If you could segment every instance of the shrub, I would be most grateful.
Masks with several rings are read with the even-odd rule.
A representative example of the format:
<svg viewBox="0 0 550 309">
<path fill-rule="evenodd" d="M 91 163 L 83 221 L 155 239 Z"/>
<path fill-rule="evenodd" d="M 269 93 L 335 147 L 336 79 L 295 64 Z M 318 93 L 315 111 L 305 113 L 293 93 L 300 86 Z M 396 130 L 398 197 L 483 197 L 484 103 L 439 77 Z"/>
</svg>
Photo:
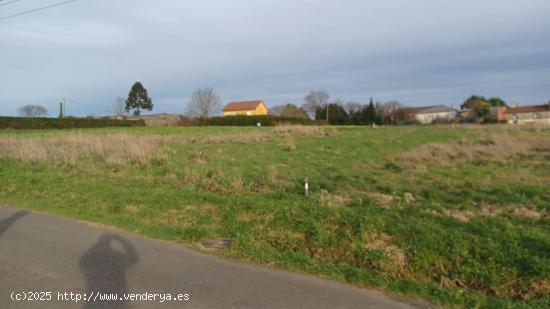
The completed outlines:
<svg viewBox="0 0 550 309">
<path fill-rule="evenodd" d="M 194 118 L 186 116 L 180 116 L 178 122 L 178 126 L 189 127 L 198 126 L 200 123 L 199 119 Z"/>
<path fill-rule="evenodd" d="M 144 120 L 127 120 L 105 119 L 77 118 L 72 117 L 64 118 L 31 118 L 9 117 L 0 117 L 0 129 L 62 129 L 85 128 L 108 127 L 124 127 L 145 126 Z"/>
<path fill-rule="evenodd" d="M 206 122 L 207 125 L 214 126 L 256 126 L 258 122 L 263 126 L 272 126 L 284 123 L 291 124 L 314 125 L 318 125 L 319 123 L 315 121 L 309 119 L 297 118 L 283 117 L 279 117 L 268 115 L 266 116 L 239 116 L 217 117 L 209 118 Z"/>
</svg>

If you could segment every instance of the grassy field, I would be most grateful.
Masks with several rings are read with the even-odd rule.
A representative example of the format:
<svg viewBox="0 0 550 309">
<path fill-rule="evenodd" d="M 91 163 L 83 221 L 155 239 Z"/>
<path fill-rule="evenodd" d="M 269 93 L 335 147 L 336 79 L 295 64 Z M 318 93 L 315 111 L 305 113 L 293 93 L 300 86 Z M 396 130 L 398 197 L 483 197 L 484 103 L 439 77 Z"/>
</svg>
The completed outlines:
<svg viewBox="0 0 550 309">
<path fill-rule="evenodd" d="M 417 297 L 450 307 L 512 308 L 550 308 L 550 130 L 501 127 L 381 127 L 376 129 L 361 127 L 322 128 L 297 126 L 268 128 L 167 128 L 96 129 L 65 131 L 0 131 L 0 202 L 112 225 L 153 237 L 175 241 L 199 248 L 202 241 L 217 238 L 230 238 L 234 241 L 229 249 L 217 251 L 225 256 L 308 273 L 394 293 Z M 310 197 L 304 197 L 304 177 L 309 177 Z"/>
</svg>

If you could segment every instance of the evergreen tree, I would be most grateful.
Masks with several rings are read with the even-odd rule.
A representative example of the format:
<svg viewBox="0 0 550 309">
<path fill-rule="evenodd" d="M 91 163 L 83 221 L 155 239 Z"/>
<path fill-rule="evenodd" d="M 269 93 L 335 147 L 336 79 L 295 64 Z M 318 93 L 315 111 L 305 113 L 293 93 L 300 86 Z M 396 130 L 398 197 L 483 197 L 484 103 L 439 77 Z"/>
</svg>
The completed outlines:
<svg viewBox="0 0 550 309">
<path fill-rule="evenodd" d="M 376 102 L 375 106 L 376 116 L 376 121 L 375 123 L 380 125 L 384 123 L 385 123 L 385 116 L 383 108 L 381 103 L 380 102 Z"/>
<path fill-rule="evenodd" d="M 153 108 L 152 100 L 148 95 L 147 91 L 139 81 L 132 86 L 127 99 L 125 108 L 127 112 L 134 109 L 134 115 L 140 116 L 142 110 L 147 110 L 151 111 Z"/>
<path fill-rule="evenodd" d="M 360 125 L 361 123 L 361 118 L 362 108 L 357 109 L 359 110 L 354 110 L 350 112 L 348 116 L 349 122 L 351 124 L 356 125 Z"/>
<path fill-rule="evenodd" d="M 369 125 L 373 123 L 379 123 L 378 115 L 373 101 L 371 97 L 369 104 L 365 107 L 362 110 L 360 119 L 362 124 L 367 125 Z"/>
<path fill-rule="evenodd" d="M 316 113 L 316 120 L 326 120 L 327 109 L 328 107 L 329 124 L 334 125 L 340 125 L 348 123 L 348 115 L 342 105 L 335 103 L 325 105 L 325 106 Z"/>
</svg>

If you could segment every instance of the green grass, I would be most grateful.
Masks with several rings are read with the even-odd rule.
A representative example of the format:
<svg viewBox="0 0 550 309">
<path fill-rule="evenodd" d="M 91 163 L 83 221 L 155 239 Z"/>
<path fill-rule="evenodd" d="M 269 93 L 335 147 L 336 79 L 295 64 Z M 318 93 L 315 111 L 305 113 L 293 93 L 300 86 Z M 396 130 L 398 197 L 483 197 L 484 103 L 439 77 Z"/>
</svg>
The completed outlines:
<svg viewBox="0 0 550 309">
<path fill-rule="evenodd" d="M 52 161 L 24 162 L 0 155 L 0 202 L 112 225 L 149 236 L 191 245 L 210 238 L 227 237 L 234 239 L 233 247 L 219 253 L 231 258 L 248 260 L 428 300 L 444 306 L 494 308 L 533 308 L 550 307 L 550 190 L 550 130 L 488 128 L 412 127 L 393 127 L 373 129 L 362 127 L 327 128 L 328 134 L 275 133 L 274 128 L 180 128 L 160 127 L 75 130 L 71 131 L 0 131 L 0 138 L 54 138 L 78 132 L 84 136 L 108 136 L 118 133 L 142 136 L 179 137 L 162 142 L 169 150 L 165 159 L 152 159 L 146 163 L 111 164 L 99 156 L 83 158 L 75 164 Z M 516 142 L 530 140 L 534 148 L 511 153 L 505 158 L 490 154 L 463 159 L 422 152 L 426 144 L 455 145 L 461 140 L 482 148 L 497 137 Z M 306 199 L 303 194 L 303 180 L 309 178 L 311 195 Z"/>
</svg>

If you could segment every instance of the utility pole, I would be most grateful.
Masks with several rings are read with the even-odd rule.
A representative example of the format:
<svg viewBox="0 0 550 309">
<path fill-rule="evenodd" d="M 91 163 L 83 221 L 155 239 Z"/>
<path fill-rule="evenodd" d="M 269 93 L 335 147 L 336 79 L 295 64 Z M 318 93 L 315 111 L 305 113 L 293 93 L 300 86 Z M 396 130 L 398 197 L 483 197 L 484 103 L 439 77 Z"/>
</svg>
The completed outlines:
<svg viewBox="0 0 550 309">
<path fill-rule="evenodd" d="M 326 119 L 328 125 L 329 123 L 329 108 L 330 104 L 327 104 L 326 107 Z"/>
<path fill-rule="evenodd" d="M 62 102 L 59 103 L 60 105 L 59 118 L 64 118 L 65 114 L 65 108 L 66 100 L 67 99 L 63 98 Z"/>
</svg>

